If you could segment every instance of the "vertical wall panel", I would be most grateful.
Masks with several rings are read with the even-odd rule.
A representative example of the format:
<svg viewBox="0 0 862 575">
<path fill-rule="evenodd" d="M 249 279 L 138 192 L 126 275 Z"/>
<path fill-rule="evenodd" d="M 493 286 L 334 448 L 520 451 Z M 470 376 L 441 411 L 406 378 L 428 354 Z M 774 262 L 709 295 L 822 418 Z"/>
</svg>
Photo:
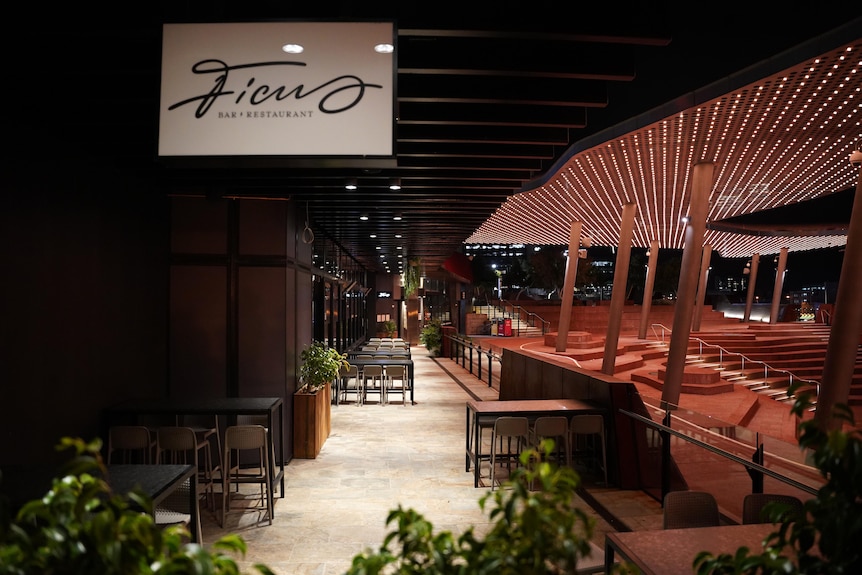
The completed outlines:
<svg viewBox="0 0 862 575">
<path fill-rule="evenodd" d="M 288 202 L 280 201 L 244 200 L 241 204 L 239 224 L 239 255 L 273 255 L 284 256 L 286 252 L 286 231 Z"/>
<path fill-rule="evenodd" d="M 200 198 L 188 198 L 178 197 L 171 200 L 171 250 L 175 253 L 224 254 L 227 250 L 227 202 L 223 200 L 211 200 Z"/>
<path fill-rule="evenodd" d="M 239 387 L 242 396 L 284 396 L 286 392 L 285 355 L 285 276 L 282 268 L 241 267 L 239 273 L 239 326 L 238 349 Z"/>
<path fill-rule="evenodd" d="M 169 345 L 170 377 L 170 394 L 175 397 L 198 397 L 202 394 L 217 397 L 226 397 L 226 331 L 227 327 L 226 308 L 227 270 L 221 266 L 184 266 L 174 265 L 171 269 Z"/>
</svg>

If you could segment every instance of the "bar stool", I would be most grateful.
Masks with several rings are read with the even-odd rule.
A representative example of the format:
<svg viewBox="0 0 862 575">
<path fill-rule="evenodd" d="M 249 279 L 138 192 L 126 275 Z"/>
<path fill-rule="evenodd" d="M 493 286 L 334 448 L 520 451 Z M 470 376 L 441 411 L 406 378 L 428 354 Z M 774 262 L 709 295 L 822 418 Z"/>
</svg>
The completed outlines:
<svg viewBox="0 0 862 575">
<path fill-rule="evenodd" d="M 206 498 L 209 510 L 214 510 L 214 476 L 210 442 L 200 438 L 191 427 L 174 426 L 176 427 L 160 427 L 157 431 L 157 449 L 156 464 L 178 464 L 193 465 L 197 470 L 197 496 Z M 202 458 L 198 454 L 202 454 Z"/>
<path fill-rule="evenodd" d="M 218 415 L 182 414 L 177 417 L 177 426 L 189 427 L 193 429 L 199 441 L 207 441 L 209 444 L 209 455 L 212 462 L 212 475 L 220 474 L 222 467 L 221 457 L 222 457 L 220 429 Z M 213 457 L 213 451 L 216 453 Z"/>
<path fill-rule="evenodd" d="M 581 456 L 598 460 L 597 448 L 586 444 L 582 450 L 578 438 L 585 438 L 591 436 L 598 436 L 601 448 L 601 465 L 604 475 L 605 485 L 608 485 L 608 479 L 606 449 L 606 441 L 604 429 L 604 420 L 603 416 L 596 414 L 574 415 L 569 422 L 570 443 L 572 451 L 572 460 L 576 460 Z"/>
<path fill-rule="evenodd" d="M 267 448 L 267 429 L 260 425 L 235 425 L 227 428 L 225 434 L 223 460 L 226 466 L 222 481 L 224 494 L 222 501 L 221 527 L 225 526 L 228 513 L 239 508 L 231 504 L 230 484 L 235 484 L 238 493 L 240 484 L 260 484 L 260 504 L 256 507 L 242 507 L 244 511 L 257 510 L 266 512 L 268 524 L 272 524 L 274 508 L 271 480 L 269 473 L 270 465 L 270 454 Z M 242 464 L 243 453 L 250 465 Z"/>
<path fill-rule="evenodd" d="M 109 428 L 106 464 L 117 463 L 117 456 L 120 463 L 141 463 L 148 464 L 152 462 L 156 447 L 156 441 L 151 434 L 151 430 L 147 426 L 131 425 L 116 425 Z"/>
<path fill-rule="evenodd" d="M 367 396 L 370 389 L 373 392 L 379 393 L 379 405 L 385 405 L 386 396 L 384 367 L 381 365 L 365 365 L 362 370 L 362 391 L 361 395 L 363 404 L 367 402 Z"/>
<path fill-rule="evenodd" d="M 556 455 L 557 463 L 561 467 L 564 463 L 567 467 L 570 463 L 569 423 L 567 418 L 563 416 L 540 416 L 534 421 L 530 429 L 530 444 L 534 447 L 538 449 L 543 439 L 552 439 L 555 443 L 552 455 Z M 540 457 L 544 457 L 544 453 L 540 453 Z"/>
<path fill-rule="evenodd" d="M 490 473 L 491 490 L 495 488 L 497 459 L 501 458 L 505 460 L 508 470 L 511 470 L 512 460 L 518 465 L 521 452 L 528 444 L 529 428 L 529 421 L 526 417 L 514 416 L 500 416 L 495 421 L 491 436 Z M 506 450 L 503 452 L 503 443 L 506 439 Z M 512 440 L 516 441 L 514 450 L 512 450 Z M 498 442 L 500 446 L 499 453 L 497 447 Z"/>
</svg>

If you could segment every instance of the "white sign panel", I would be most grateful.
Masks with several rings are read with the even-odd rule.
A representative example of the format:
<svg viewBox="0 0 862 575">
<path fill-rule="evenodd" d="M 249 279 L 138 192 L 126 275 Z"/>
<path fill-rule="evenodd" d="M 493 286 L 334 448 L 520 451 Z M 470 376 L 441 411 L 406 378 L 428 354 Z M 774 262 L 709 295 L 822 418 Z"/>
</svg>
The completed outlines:
<svg viewBox="0 0 862 575">
<path fill-rule="evenodd" d="M 164 24 L 158 154 L 162 157 L 197 156 L 393 156 L 395 77 L 394 52 L 376 52 L 375 46 L 395 43 L 393 22 L 261 22 L 257 23 Z M 299 54 L 285 53 L 283 46 L 290 44 L 304 47 Z"/>
</svg>

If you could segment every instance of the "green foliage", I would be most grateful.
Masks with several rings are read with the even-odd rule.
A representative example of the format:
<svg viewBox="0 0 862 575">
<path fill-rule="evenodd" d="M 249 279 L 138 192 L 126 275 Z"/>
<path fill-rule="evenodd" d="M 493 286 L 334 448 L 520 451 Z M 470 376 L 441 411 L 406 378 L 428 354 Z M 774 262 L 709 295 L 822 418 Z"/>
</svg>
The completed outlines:
<svg viewBox="0 0 862 575">
<path fill-rule="evenodd" d="M 347 370 L 350 366 L 346 354 L 341 353 L 321 342 L 315 342 L 301 351 L 300 381 L 303 385 L 301 391 L 314 392 L 324 387 L 326 383 L 334 381 L 343 366 Z"/>
<path fill-rule="evenodd" d="M 699 553 L 695 560 L 698 575 L 716 574 L 797 574 L 814 575 L 862 573 L 862 459 L 862 432 L 856 427 L 852 411 L 845 405 L 836 405 L 832 415 L 845 426 L 834 429 L 826 429 L 818 421 L 809 419 L 800 424 L 800 448 L 812 450 L 812 461 L 826 481 L 815 496 L 804 503 L 805 513 L 803 517 L 795 517 L 776 505 L 767 509 L 772 520 L 780 523 L 777 530 L 768 537 L 760 554 L 754 554 L 743 546 L 734 555 L 722 554 L 715 556 L 707 552 Z M 811 405 L 809 395 L 799 395 L 791 411 L 801 418 Z"/>
<path fill-rule="evenodd" d="M 386 524 L 394 526 L 377 551 L 368 550 L 354 557 L 347 575 L 375 575 L 383 573 L 396 573 L 402 575 L 475 574 L 526 575 L 574 573 L 579 560 L 589 554 L 589 541 L 593 534 L 594 520 L 575 505 L 575 493 L 581 478 L 569 467 L 558 467 L 549 461 L 554 442 L 547 440 L 540 448 L 547 456 L 540 461 L 535 450 L 526 451 L 521 458 L 522 466 L 513 471 L 508 482 L 499 489 L 483 496 L 479 503 L 483 511 L 489 508 L 489 517 L 493 522 L 485 537 L 478 536 L 473 526 L 457 537 L 449 531 L 434 532 L 433 525 L 418 512 L 400 506 L 389 513 Z"/>
<path fill-rule="evenodd" d="M 441 322 L 437 320 L 432 320 L 423 326 L 420 333 L 420 341 L 432 355 L 437 356 L 440 354 L 442 343 L 443 335 Z"/>
<path fill-rule="evenodd" d="M 387 320 L 380 323 L 379 331 L 386 334 L 390 336 L 394 335 L 397 331 L 397 326 L 395 322 L 391 320 Z"/>
<path fill-rule="evenodd" d="M 420 284 L 421 274 L 420 268 L 421 264 L 421 260 L 417 258 L 409 259 L 408 265 L 403 273 L 403 297 L 406 299 L 417 293 Z"/>
<path fill-rule="evenodd" d="M 247 548 L 243 539 L 235 535 L 228 535 L 215 542 L 210 551 L 195 543 L 188 543 L 190 532 L 183 526 L 162 527 L 155 524 L 151 514 L 152 502 L 141 492 L 114 494 L 105 479 L 107 472 L 100 456 L 101 440 L 95 440 L 89 444 L 79 439 L 63 438 L 58 449 L 74 449 L 76 453 L 65 474 L 53 480 L 52 487 L 43 498 L 26 503 L 12 519 L 4 508 L 0 514 L 0 575 L 51 574 L 124 575 L 151 574 L 239 574 L 238 566 L 233 556 L 244 556 Z M 254 565 L 259 573 L 273 575 L 272 571 L 264 565 Z"/>
</svg>

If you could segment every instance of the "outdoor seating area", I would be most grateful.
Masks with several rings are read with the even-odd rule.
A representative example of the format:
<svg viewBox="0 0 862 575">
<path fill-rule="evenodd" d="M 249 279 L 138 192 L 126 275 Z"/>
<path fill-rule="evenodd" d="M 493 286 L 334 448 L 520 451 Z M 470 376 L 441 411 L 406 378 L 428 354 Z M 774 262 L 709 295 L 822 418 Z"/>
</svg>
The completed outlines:
<svg viewBox="0 0 862 575">
<path fill-rule="evenodd" d="M 390 405 L 390 395 L 400 397 L 399 404 L 407 406 L 409 396 L 409 403 L 414 404 L 414 366 L 409 343 L 401 338 L 373 337 L 347 351 L 347 357 L 351 368 L 342 368 L 340 376 L 333 387 L 333 403 L 337 405 L 343 403 L 350 403 L 357 406 L 372 405 Z"/>
</svg>

